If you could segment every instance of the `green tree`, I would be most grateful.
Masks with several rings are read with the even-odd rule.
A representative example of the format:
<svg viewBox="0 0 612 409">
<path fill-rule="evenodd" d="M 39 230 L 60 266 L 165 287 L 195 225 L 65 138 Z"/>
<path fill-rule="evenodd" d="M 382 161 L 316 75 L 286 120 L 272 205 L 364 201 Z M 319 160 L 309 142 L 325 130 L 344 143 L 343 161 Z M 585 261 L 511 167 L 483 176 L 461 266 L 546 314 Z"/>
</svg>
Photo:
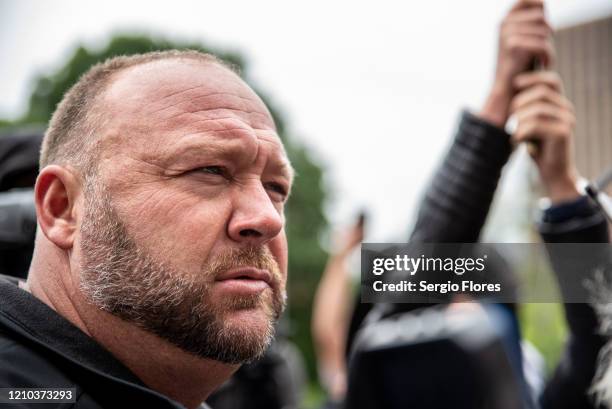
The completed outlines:
<svg viewBox="0 0 612 409">
<path fill-rule="evenodd" d="M 283 141 L 297 174 L 295 186 L 287 207 L 287 233 L 290 247 L 289 266 L 289 309 L 290 335 L 304 354 L 310 376 L 315 377 L 314 357 L 310 335 L 310 317 L 312 298 L 326 258 L 326 254 L 319 244 L 319 235 L 328 226 L 323 211 L 325 192 L 322 181 L 322 167 L 313 161 L 305 148 L 290 137 L 281 115 L 261 90 L 255 90 L 264 99 L 276 122 L 279 134 Z M 57 71 L 41 75 L 36 79 L 34 89 L 30 97 L 27 112 L 19 119 L 12 121 L 0 119 L 0 128 L 36 124 L 46 124 L 66 91 L 92 65 L 111 57 L 158 50 L 177 49 L 194 49 L 211 53 L 239 68 L 242 77 L 249 83 L 247 65 L 240 55 L 212 49 L 199 43 L 182 43 L 144 36 L 121 35 L 114 37 L 102 50 L 92 50 L 80 45 L 65 64 Z"/>
</svg>

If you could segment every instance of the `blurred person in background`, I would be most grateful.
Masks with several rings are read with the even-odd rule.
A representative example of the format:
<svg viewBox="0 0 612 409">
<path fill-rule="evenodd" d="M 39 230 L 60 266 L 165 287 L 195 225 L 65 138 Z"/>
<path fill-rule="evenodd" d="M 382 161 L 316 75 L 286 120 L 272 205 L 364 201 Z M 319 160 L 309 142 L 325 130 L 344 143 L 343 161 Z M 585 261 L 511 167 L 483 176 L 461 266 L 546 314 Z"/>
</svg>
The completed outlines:
<svg viewBox="0 0 612 409">
<path fill-rule="evenodd" d="M 41 142 L 44 131 L 39 129 L 22 129 L 0 135 L 0 274 L 16 277 L 25 278 L 30 265 L 34 244 L 36 225 L 36 214 L 33 197 L 33 188 L 38 172 L 38 161 Z"/>
<path fill-rule="evenodd" d="M 421 242 L 477 242 L 489 210 L 502 168 L 513 150 L 503 128 L 509 115 L 511 100 L 516 92 L 512 80 L 529 68 L 535 58 L 548 65 L 554 57 L 551 35 L 552 31 L 545 17 L 543 2 L 536 0 L 520 0 L 512 7 L 500 26 L 495 76 L 484 105 L 478 113 L 463 112 L 456 136 L 443 164 L 434 177 L 421 205 L 410 240 Z M 344 357 L 350 351 L 355 334 L 372 306 L 357 299 L 352 315 L 341 313 L 342 307 L 334 307 L 335 302 L 346 298 L 348 280 L 342 277 L 348 254 L 345 248 L 354 245 L 349 238 L 340 251 L 332 253 L 318 291 L 313 312 L 313 337 L 317 348 L 323 384 L 329 392 L 332 401 L 341 401 L 345 391 L 346 382 L 344 370 L 346 363 L 340 364 L 339 356 Z M 346 328 L 348 332 L 341 337 L 347 340 L 341 354 L 338 350 L 338 341 L 331 341 L 332 335 Z M 510 307 L 515 329 L 518 334 L 518 324 L 514 310 Z M 347 237 L 357 237 L 364 233 L 357 231 L 348 231 Z M 415 309 L 429 305 L 409 304 L 403 308 Z M 487 162 L 481 162 L 479 156 L 487 154 Z M 456 183 L 456 175 L 462 175 L 460 183 Z M 469 195 L 473 200 L 468 201 L 460 199 Z M 477 186 L 487 187 L 479 190 Z"/>
<path fill-rule="evenodd" d="M 551 29 L 546 20 L 542 1 L 524 0 L 516 3 L 503 21 L 500 30 L 497 65 L 490 93 L 482 109 L 476 114 L 464 113 L 457 135 L 442 165 L 434 177 L 421 206 L 411 240 L 422 242 L 468 243 L 477 241 L 488 212 L 502 169 L 511 154 L 513 143 L 528 142 L 538 147 L 531 151 L 552 205 L 545 212 L 539 229 L 546 242 L 606 242 L 607 228 L 603 215 L 576 188 L 578 174 L 573 159 L 573 136 L 574 116 L 572 106 L 562 94 L 560 79 L 553 71 L 528 73 L 537 59 L 544 67 L 551 67 L 554 60 Z M 566 304 L 566 312 L 570 334 L 563 359 L 541 395 L 533 397 L 544 407 L 594 407 L 588 392 L 595 370 L 595 361 L 604 340 L 597 332 L 597 319 L 591 306 L 584 304 Z M 341 390 L 347 383 L 327 374 L 324 379 L 333 402 L 342 401 Z M 414 310 L 428 305 L 378 305 L 376 316 L 385 317 L 401 311 Z M 518 127 L 512 137 L 503 130 L 511 113 L 518 119 Z M 317 345 L 323 344 L 325 338 L 320 330 L 313 335 L 320 340 Z M 336 364 L 326 367 L 339 368 L 335 374 L 341 377 L 344 366 Z M 517 320 L 513 313 L 517 344 L 520 340 Z M 325 314 L 326 307 L 317 305 L 315 313 Z M 347 323 L 338 321 L 335 328 L 348 328 Z M 332 256 L 334 265 L 341 265 L 336 258 L 339 254 Z M 360 323 L 362 314 L 355 314 L 354 318 Z M 336 302 L 330 294 L 326 303 Z M 398 375 L 407 368 L 395 368 Z M 327 320 L 343 315 L 333 314 Z M 348 336 L 348 349 L 353 342 Z"/>
<path fill-rule="evenodd" d="M 604 243 L 608 241 L 608 228 L 605 217 L 599 208 L 577 189 L 579 174 L 574 163 L 573 140 L 575 117 L 572 105 L 563 95 L 560 77 L 553 71 L 528 71 L 535 57 L 541 60 L 545 67 L 551 67 L 554 55 L 550 38 L 550 30 L 545 22 L 541 3 L 536 1 L 521 1 L 516 5 L 502 24 L 499 59 L 493 91 L 479 115 L 479 121 L 469 124 L 473 137 L 461 139 L 461 132 L 453 144 L 425 196 L 412 239 L 431 242 L 469 242 L 477 239 L 486 216 L 502 168 L 506 162 L 514 144 L 526 143 L 533 144 L 530 153 L 539 171 L 540 179 L 551 204 L 545 211 L 538 227 L 543 240 L 547 243 Z M 597 404 L 590 392 L 595 373 L 597 357 L 606 339 L 599 333 L 599 322 L 593 306 L 586 303 L 565 303 L 564 307 L 569 331 L 564 353 L 552 376 L 541 393 L 533 397 L 541 408 L 595 408 Z M 570 293 L 573 289 L 566 286 L 576 284 L 562 279 L 564 275 L 578 272 L 568 271 L 563 259 L 551 252 L 551 260 L 562 294 Z M 375 307 L 378 316 L 385 319 L 414 305 L 380 305 Z M 506 134 L 503 128 L 510 114 L 516 117 L 518 125 L 513 135 Z M 593 260 L 583 257 L 578 260 L 586 273 L 593 267 Z M 532 20 L 538 23 L 534 26 L 522 26 L 522 22 Z M 400 374 L 402 368 L 389 368 Z"/>
<path fill-rule="evenodd" d="M 328 398 L 327 407 L 332 408 L 340 405 L 344 398 L 346 392 L 347 372 L 347 338 L 351 313 L 355 314 L 360 307 L 359 301 L 352 312 L 350 308 L 354 298 L 348 263 L 350 256 L 360 245 L 364 237 L 364 230 L 365 214 L 361 213 L 357 223 L 338 233 L 334 239 L 334 245 L 319 283 L 313 304 L 312 327 L 313 338 L 317 355 L 317 364 L 320 382 L 326 391 Z"/>
<path fill-rule="evenodd" d="M 530 153 L 539 171 L 541 181 L 551 205 L 545 210 L 538 228 L 545 243 L 607 243 L 609 239 L 607 220 L 601 209 L 578 189 L 579 173 L 575 165 L 573 144 L 575 118 L 573 106 L 562 94 L 562 84 L 558 75 L 550 71 L 521 74 L 514 83 L 518 93 L 511 103 L 511 112 L 517 117 L 518 126 L 512 137 L 518 143 L 535 143 L 535 149 Z M 599 406 L 591 393 L 591 386 L 596 372 L 597 358 L 606 339 L 599 330 L 600 322 L 591 303 L 564 303 L 565 316 L 569 332 L 564 353 L 552 376 L 538 400 L 542 408 L 594 408 Z M 574 289 L 570 287 L 579 284 L 561 278 L 586 272 L 590 274 L 597 260 L 591 260 L 588 254 L 573 254 L 578 259 L 582 272 L 573 271 L 572 263 L 567 263 L 567 256 L 550 251 L 551 263 L 557 276 L 561 294 L 570 294 Z"/>
</svg>

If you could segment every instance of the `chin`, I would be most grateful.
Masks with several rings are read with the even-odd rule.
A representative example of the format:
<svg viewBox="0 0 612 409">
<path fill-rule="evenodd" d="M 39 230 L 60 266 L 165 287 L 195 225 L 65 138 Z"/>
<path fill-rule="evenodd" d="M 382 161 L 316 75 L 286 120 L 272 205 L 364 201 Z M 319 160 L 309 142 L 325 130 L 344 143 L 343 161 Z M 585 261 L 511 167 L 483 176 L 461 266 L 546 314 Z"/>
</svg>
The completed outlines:
<svg viewBox="0 0 612 409">
<path fill-rule="evenodd" d="M 223 322 L 223 331 L 226 337 L 226 341 L 233 342 L 237 342 L 241 346 L 235 345 L 236 349 L 240 351 L 233 359 L 225 362 L 236 364 L 237 363 L 242 364 L 254 361 L 263 355 L 271 343 L 274 337 L 274 322 L 264 311 L 255 309 L 249 309 L 231 312 Z"/>
<path fill-rule="evenodd" d="M 271 313 L 270 308 L 262 306 L 257 307 L 234 310 L 225 313 L 223 320 L 225 326 L 231 326 L 240 330 L 251 332 L 264 332 L 269 331 L 269 328 L 275 324 L 275 320 Z"/>
</svg>

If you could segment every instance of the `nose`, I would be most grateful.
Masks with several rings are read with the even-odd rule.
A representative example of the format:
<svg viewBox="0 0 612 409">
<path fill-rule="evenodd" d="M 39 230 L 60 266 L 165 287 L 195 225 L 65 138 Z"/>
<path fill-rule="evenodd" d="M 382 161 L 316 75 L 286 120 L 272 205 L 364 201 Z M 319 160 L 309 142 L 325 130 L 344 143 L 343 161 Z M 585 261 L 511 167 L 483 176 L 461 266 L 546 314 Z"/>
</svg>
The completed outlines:
<svg viewBox="0 0 612 409">
<path fill-rule="evenodd" d="M 231 239 L 237 242 L 250 245 L 259 245 L 263 244 L 277 236 L 281 232 L 284 223 L 282 214 L 276 207 L 263 186 L 259 183 L 250 187 L 241 189 L 234 198 L 234 208 L 228 226 L 228 234 Z"/>
</svg>

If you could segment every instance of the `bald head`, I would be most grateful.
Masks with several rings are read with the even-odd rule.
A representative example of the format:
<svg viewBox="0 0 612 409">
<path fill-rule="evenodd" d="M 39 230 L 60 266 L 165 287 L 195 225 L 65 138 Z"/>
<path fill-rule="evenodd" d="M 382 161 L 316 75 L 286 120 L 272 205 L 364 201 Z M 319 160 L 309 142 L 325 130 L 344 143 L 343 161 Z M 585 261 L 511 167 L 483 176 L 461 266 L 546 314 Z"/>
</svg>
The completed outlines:
<svg viewBox="0 0 612 409">
<path fill-rule="evenodd" d="M 65 95 L 53 115 L 43 141 L 40 158 L 40 169 L 50 164 L 69 164 L 85 173 L 89 173 L 94 166 L 99 153 L 96 147 L 103 125 L 109 121 L 109 117 L 102 102 L 102 97 L 114 81 L 123 73 L 139 66 L 146 66 L 158 62 L 181 62 L 206 66 L 212 66 L 231 73 L 233 68 L 212 55 L 196 51 L 181 51 L 174 50 L 168 51 L 116 57 L 107 60 L 90 68 L 71 88 Z M 143 81 L 148 80 L 144 76 Z"/>
<path fill-rule="evenodd" d="M 105 126 L 106 137 L 99 150 L 112 156 L 114 150 L 139 150 L 152 161 L 163 158 L 165 153 L 191 135 L 215 132 L 225 127 L 224 134 L 230 140 L 237 131 L 252 135 L 252 129 L 275 131 L 274 121 L 264 103 L 234 72 L 218 64 L 203 64 L 199 61 L 168 59 L 131 67 L 117 74 L 99 99 L 99 105 L 104 108 L 105 114 L 109 119 Z M 124 138 L 128 133 L 131 138 Z"/>
</svg>

